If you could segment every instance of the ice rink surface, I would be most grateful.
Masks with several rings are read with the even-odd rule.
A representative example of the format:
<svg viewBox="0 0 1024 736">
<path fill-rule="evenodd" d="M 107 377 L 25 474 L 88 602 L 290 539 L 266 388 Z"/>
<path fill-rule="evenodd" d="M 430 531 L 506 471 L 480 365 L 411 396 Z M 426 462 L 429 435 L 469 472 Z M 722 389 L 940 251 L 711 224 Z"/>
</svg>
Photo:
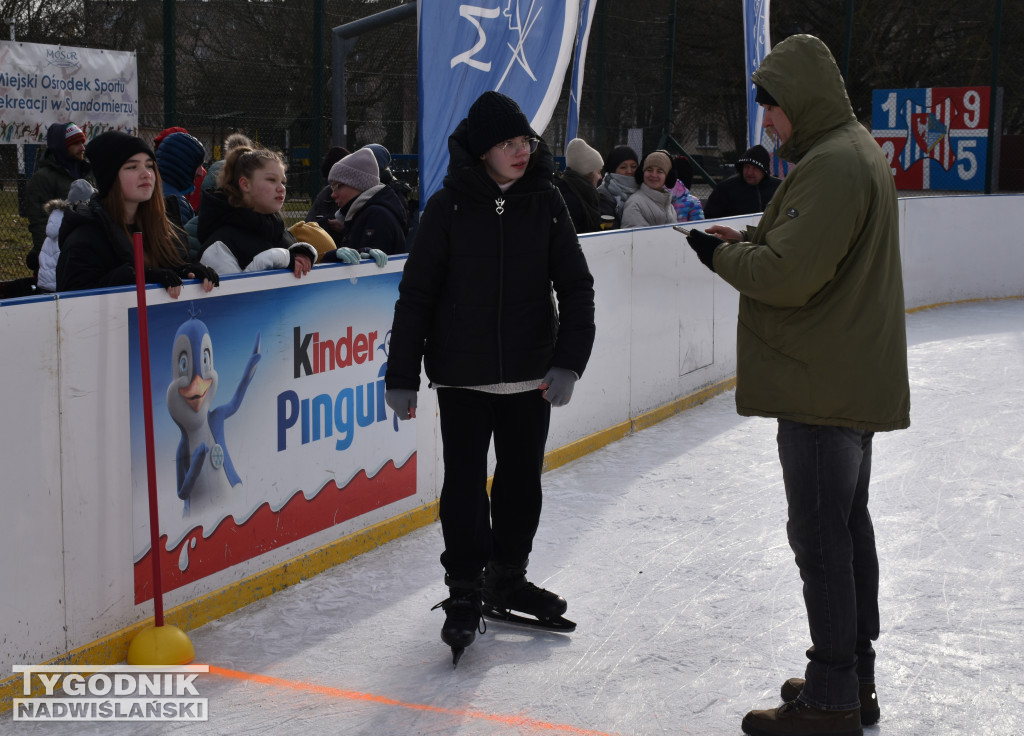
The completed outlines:
<svg viewBox="0 0 1024 736">
<path fill-rule="evenodd" d="M 196 684 L 210 705 L 207 723 L 22 724 L 3 716 L 0 732 L 18 734 L 214 734 L 428 736 L 738 734 L 746 710 L 777 705 L 779 684 L 803 672 L 808 639 L 799 578 L 785 535 L 785 503 L 772 420 L 739 418 L 730 392 L 545 475 L 545 510 L 530 567 L 530 579 L 565 596 L 578 629 L 571 635 L 527 631 L 492 622 L 453 671 L 449 649 L 438 638 L 444 614 L 429 609 L 446 596 L 438 556 L 443 548 L 439 524 L 429 526 L 190 633 L 199 662 L 212 667 Z M 875 437 L 871 503 L 882 570 L 882 634 L 878 643 L 877 682 L 882 721 L 864 733 L 899 736 L 1024 735 L 1024 300 L 960 304 L 907 315 L 913 426 Z"/>
</svg>

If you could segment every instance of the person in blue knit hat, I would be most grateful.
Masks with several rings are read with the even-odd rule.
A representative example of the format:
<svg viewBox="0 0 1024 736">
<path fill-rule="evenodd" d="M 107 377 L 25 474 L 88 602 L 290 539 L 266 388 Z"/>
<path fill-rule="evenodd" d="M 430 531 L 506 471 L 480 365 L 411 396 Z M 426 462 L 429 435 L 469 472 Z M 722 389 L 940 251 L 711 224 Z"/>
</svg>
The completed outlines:
<svg viewBox="0 0 1024 736">
<path fill-rule="evenodd" d="M 162 180 L 168 218 L 176 225 L 183 228 L 196 214 L 187 196 L 194 190 L 196 173 L 205 158 L 205 149 L 199 140 L 185 132 L 175 132 L 163 139 L 155 154 L 156 163 Z"/>
</svg>

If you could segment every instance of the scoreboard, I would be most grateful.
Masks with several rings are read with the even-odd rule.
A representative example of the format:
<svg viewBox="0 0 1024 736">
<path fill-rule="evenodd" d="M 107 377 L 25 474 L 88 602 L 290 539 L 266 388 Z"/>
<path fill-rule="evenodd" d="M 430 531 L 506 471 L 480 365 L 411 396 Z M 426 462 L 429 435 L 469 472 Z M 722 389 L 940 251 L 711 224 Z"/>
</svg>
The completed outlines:
<svg viewBox="0 0 1024 736">
<path fill-rule="evenodd" d="M 984 191 L 986 180 L 986 159 L 989 145 L 990 87 L 944 87 L 889 90 L 874 90 L 872 101 L 872 134 L 878 142 L 890 163 L 897 189 L 915 190 Z"/>
</svg>

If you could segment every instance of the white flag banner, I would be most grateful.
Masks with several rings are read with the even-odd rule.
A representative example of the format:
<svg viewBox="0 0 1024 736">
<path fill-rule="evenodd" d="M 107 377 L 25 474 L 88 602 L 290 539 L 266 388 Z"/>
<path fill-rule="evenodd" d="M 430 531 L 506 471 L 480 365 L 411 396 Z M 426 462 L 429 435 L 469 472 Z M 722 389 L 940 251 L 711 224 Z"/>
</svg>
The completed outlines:
<svg viewBox="0 0 1024 736">
<path fill-rule="evenodd" d="M 46 142 L 46 131 L 52 123 L 73 122 L 81 128 L 89 140 L 107 130 L 120 130 L 137 135 L 138 123 L 138 90 L 136 56 L 134 52 L 127 52 L 8 41 L 0 41 L 0 143 L 40 144 Z"/>
</svg>

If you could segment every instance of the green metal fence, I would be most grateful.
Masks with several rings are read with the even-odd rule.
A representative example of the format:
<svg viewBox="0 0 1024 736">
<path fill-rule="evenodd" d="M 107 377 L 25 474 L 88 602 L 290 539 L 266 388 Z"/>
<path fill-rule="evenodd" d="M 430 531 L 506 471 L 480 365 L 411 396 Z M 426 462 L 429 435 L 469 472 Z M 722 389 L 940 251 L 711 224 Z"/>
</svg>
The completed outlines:
<svg viewBox="0 0 1024 736">
<path fill-rule="evenodd" d="M 33 18 L 14 25 L 20 41 L 137 51 L 141 136 L 150 140 L 166 127 L 183 126 L 206 145 L 208 162 L 219 158 L 223 138 L 237 130 L 284 154 L 289 163 L 289 216 L 301 216 L 311 193 L 322 186 L 319 157 L 332 143 L 331 29 L 401 4 L 400 0 L 278 0 L 272 3 L 243 0 L 65 0 L 80 11 L 80 18 L 59 32 Z M 696 156 L 715 180 L 723 177 L 744 147 L 745 111 L 741 3 L 737 0 L 599 0 L 589 43 L 578 135 L 603 153 L 620 143 L 640 140 L 641 154 L 669 141 Z M 913 0 L 807 0 L 777 4 L 772 9 L 772 39 L 809 31 L 827 42 L 847 75 L 849 92 L 858 116 L 870 126 L 871 89 L 934 86 L 998 85 L 1004 89 L 999 190 L 1024 190 L 1024 59 L 1007 40 L 1024 36 L 1024 4 L 987 0 L 957 5 L 956 14 Z M 345 66 L 347 119 L 343 143 L 351 150 L 371 142 L 380 142 L 396 155 L 395 171 L 415 185 L 417 138 L 417 40 L 414 16 L 360 37 Z M 37 157 L 30 147 L 0 146 L 0 281 L 30 276 L 23 259 L 30 246 L 22 197 Z M 563 151 L 568 99 L 568 74 L 562 97 L 544 134 L 558 155 Z M 695 193 L 706 198 L 714 182 L 697 182 Z M 992 54 L 1001 35 L 1003 54 Z"/>
</svg>

